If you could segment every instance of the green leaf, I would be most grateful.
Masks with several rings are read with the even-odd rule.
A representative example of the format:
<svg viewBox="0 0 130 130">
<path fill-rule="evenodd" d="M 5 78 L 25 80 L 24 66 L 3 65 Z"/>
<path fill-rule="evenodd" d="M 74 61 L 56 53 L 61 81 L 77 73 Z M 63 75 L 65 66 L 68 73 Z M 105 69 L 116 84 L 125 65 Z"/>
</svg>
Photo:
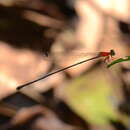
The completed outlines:
<svg viewBox="0 0 130 130">
<path fill-rule="evenodd" d="M 111 94 L 112 88 L 115 86 L 111 86 L 104 76 L 102 71 L 100 72 L 96 71 L 96 75 L 98 75 L 99 76 L 95 76 L 95 72 L 92 72 L 92 73 L 77 79 L 72 82 L 65 90 L 66 90 L 67 102 L 70 107 L 80 116 L 86 121 L 93 124 L 106 124 L 108 123 L 108 119 L 116 120 L 118 117 L 117 111 L 115 110 L 112 102 L 114 101 L 109 97 L 113 96 Z"/>
<path fill-rule="evenodd" d="M 120 58 L 116 60 L 115 60 L 109 64 L 107 65 L 107 69 L 108 68 L 114 65 L 115 64 L 122 62 L 129 61 L 130 61 L 130 56 L 126 56 L 126 58 Z"/>
</svg>

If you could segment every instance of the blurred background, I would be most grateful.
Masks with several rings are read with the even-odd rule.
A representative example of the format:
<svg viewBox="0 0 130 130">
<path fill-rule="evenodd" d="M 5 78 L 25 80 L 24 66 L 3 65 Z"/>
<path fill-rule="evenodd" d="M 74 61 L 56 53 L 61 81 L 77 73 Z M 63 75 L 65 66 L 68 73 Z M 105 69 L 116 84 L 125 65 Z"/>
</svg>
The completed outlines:
<svg viewBox="0 0 130 130">
<path fill-rule="evenodd" d="M 105 1 L 99 0 L 0 0 L 0 130 L 72 130 L 130 130 L 130 62 L 126 62 L 115 65 L 108 69 L 102 58 L 77 66 L 60 73 L 58 73 L 36 83 L 30 85 L 18 91 L 16 88 L 20 85 L 26 83 L 42 76 L 52 71 L 65 67 L 83 60 L 85 58 L 91 58 L 86 53 L 93 52 L 108 51 L 113 48 L 117 54 L 112 58 L 115 59 L 130 55 L 130 0 L 109 0 Z"/>
</svg>

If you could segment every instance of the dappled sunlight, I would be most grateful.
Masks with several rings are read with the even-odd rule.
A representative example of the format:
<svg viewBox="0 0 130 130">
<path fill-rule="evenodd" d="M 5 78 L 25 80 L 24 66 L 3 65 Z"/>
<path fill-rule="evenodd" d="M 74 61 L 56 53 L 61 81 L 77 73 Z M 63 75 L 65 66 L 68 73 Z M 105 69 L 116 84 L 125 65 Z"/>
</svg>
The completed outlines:
<svg viewBox="0 0 130 130">
<path fill-rule="evenodd" d="M 129 60 L 130 50 L 130 18 L 129 10 L 130 0 L 47 0 L 1 0 L 0 3 L 0 130 L 19 130 L 23 129 L 28 130 L 82 130 L 130 130 L 129 122 L 130 104 L 129 106 L 130 96 L 130 64 Z M 127 59 L 119 59 L 125 57 L 128 56 Z"/>
</svg>

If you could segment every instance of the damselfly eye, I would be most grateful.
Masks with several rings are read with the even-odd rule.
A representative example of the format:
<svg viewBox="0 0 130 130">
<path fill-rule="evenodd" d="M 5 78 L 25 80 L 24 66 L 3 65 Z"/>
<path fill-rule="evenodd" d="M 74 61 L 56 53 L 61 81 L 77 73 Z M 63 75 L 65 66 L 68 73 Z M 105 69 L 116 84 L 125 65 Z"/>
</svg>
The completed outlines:
<svg viewBox="0 0 130 130">
<path fill-rule="evenodd" d="M 115 54 L 115 51 L 114 50 L 110 50 L 111 57 L 112 56 L 116 55 Z"/>
</svg>

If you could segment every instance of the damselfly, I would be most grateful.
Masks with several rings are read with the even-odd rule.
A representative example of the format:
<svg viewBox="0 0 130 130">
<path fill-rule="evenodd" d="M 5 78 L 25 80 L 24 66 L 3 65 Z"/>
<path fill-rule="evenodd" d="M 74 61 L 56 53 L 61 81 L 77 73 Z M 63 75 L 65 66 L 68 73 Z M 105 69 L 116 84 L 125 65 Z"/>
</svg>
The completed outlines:
<svg viewBox="0 0 130 130">
<path fill-rule="evenodd" d="M 79 65 L 88 61 L 89 61 L 99 58 L 104 57 L 104 61 L 107 61 L 108 60 L 115 55 L 115 51 L 113 50 L 108 51 L 110 52 L 98 52 L 97 55 L 91 58 L 87 59 L 84 60 L 71 65 L 61 69 L 51 72 L 37 79 L 24 84 L 17 87 L 17 91 L 18 90 L 27 86 L 34 83 L 46 78 L 50 76 L 63 71 L 73 67 Z"/>
</svg>

